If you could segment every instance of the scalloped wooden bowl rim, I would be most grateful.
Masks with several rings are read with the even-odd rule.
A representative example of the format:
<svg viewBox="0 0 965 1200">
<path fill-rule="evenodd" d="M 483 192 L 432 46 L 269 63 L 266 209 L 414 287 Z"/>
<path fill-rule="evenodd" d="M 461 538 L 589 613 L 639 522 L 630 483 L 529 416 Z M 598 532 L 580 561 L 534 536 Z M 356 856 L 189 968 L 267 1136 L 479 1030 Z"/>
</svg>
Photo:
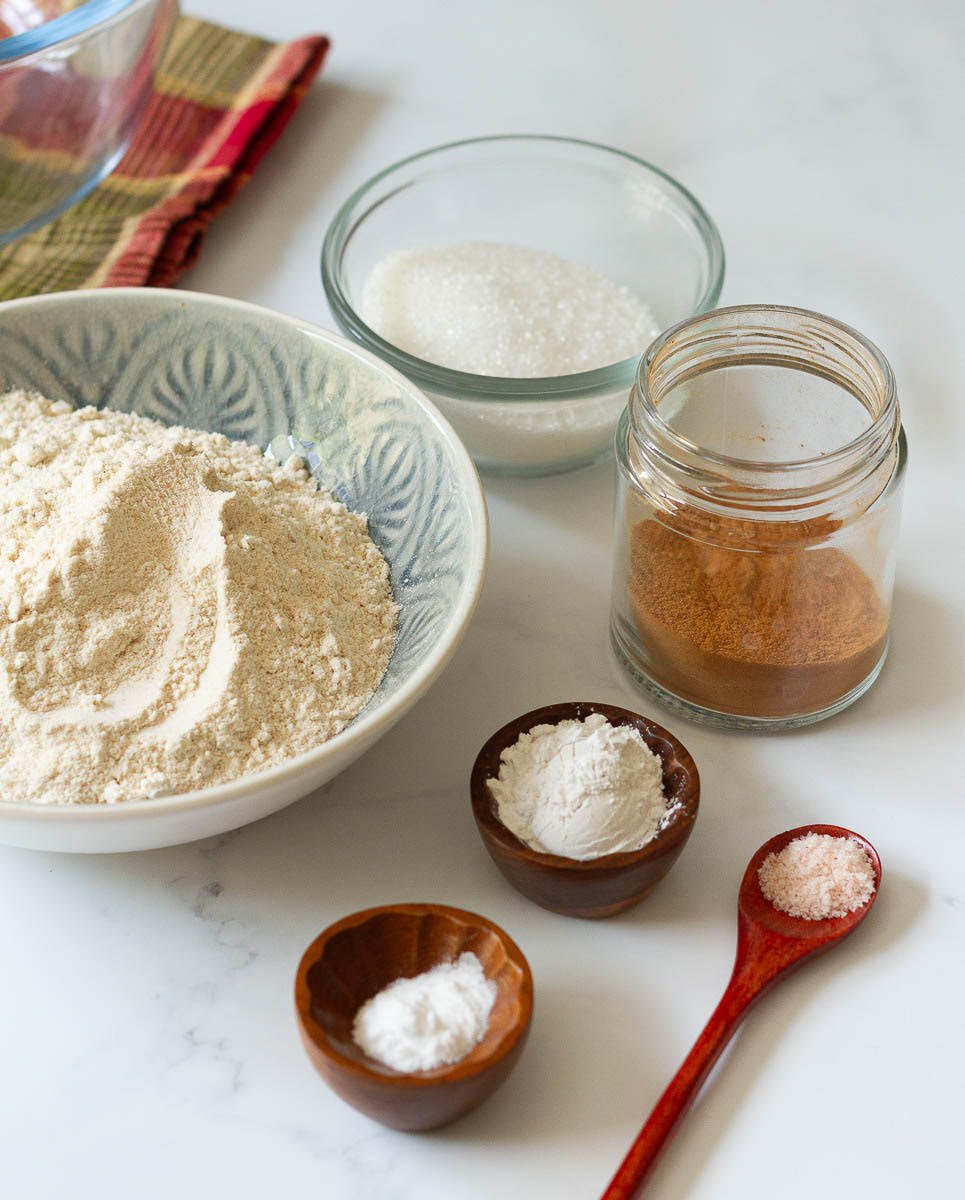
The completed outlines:
<svg viewBox="0 0 965 1200">
<path fill-rule="evenodd" d="M 296 1012 L 303 1030 L 318 1050 L 341 1069 L 363 1076 L 378 1084 L 403 1089 L 455 1082 L 482 1074 L 509 1055 L 528 1030 L 532 1017 L 534 984 L 528 961 L 516 942 L 496 923 L 476 913 L 456 907 L 431 903 L 402 903 L 377 906 L 355 912 L 330 925 L 315 938 L 302 955 L 296 972 L 295 999 Z M 444 916 L 486 930 L 499 940 L 509 960 L 521 971 L 522 977 L 518 995 L 521 1016 L 507 1030 L 495 1047 L 484 1057 L 474 1058 L 477 1047 L 459 1062 L 420 1072 L 399 1072 L 376 1062 L 367 1056 L 358 1059 L 344 1055 L 333 1045 L 327 1032 L 314 1017 L 312 1010 L 312 993 L 308 983 L 308 971 L 320 961 L 329 941 L 343 931 L 361 926 L 380 915 Z"/>
<path fill-rule="evenodd" d="M 609 870 L 616 871 L 668 852 L 689 835 L 697 816 L 700 796 L 699 772 L 690 753 L 677 737 L 648 717 L 616 705 L 586 701 L 567 701 L 544 706 L 526 713 L 508 722 L 488 738 L 476 757 L 470 777 L 470 795 L 474 815 L 481 828 L 505 849 L 532 863 L 575 874 L 591 874 Z M 528 846 L 509 830 L 498 817 L 496 804 L 487 785 L 493 773 L 487 773 L 482 761 L 497 750 L 496 761 L 502 751 L 516 742 L 521 734 L 540 724 L 555 724 L 567 719 L 581 719 L 592 713 L 602 713 L 611 724 L 630 724 L 638 729 L 650 748 L 654 749 L 652 742 L 663 740 L 671 745 L 676 760 L 691 780 L 690 794 L 653 838 L 638 850 L 616 852 L 583 861 L 536 850 Z"/>
</svg>

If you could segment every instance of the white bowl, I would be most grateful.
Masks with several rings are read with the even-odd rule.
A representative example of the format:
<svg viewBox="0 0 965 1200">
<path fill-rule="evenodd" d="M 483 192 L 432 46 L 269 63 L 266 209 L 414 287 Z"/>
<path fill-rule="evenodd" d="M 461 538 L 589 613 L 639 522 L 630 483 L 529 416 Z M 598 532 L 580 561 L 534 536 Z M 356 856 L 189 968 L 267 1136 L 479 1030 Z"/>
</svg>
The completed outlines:
<svg viewBox="0 0 965 1200">
<path fill-rule="evenodd" d="M 53 398 L 132 411 L 174 424 L 216 431 L 265 446 L 279 437 L 304 452 L 316 475 L 353 509 L 368 514 L 371 534 L 390 563 L 394 593 L 401 607 L 398 640 L 386 677 L 367 708 L 339 736 L 274 767 L 223 785 L 181 795 L 108 805 L 26 805 L 0 800 L 0 842 L 37 849 L 77 852 L 129 851 L 171 845 L 222 833 L 276 811 L 322 785 L 354 761 L 411 708 L 443 670 L 468 626 L 484 580 L 488 543 L 485 501 L 472 461 L 449 425 L 415 386 L 367 352 L 336 335 L 302 321 L 244 303 L 187 292 L 132 288 L 55 294 L 0 304 L 0 393 L 22 387 Z"/>
</svg>

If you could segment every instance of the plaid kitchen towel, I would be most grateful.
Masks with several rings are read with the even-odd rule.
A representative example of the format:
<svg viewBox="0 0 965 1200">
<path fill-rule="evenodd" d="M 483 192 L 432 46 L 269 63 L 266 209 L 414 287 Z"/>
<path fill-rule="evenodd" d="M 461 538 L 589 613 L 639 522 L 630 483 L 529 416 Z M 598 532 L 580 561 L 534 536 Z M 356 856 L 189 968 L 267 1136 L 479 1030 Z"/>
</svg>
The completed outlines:
<svg viewBox="0 0 965 1200">
<path fill-rule="evenodd" d="M 0 299 L 78 288 L 107 286 L 172 284 L 196 259 L 207 226 L 247 180 L 291 116 L 321 65 L 329 45 L 327 38 L 310 36 L 282 46 L 188 17 L 179 18 L 157 73 L 152 97 L 131 146 L 115 171 L 83 200 L 47 226 L 0 249 Z"/>
</svg>

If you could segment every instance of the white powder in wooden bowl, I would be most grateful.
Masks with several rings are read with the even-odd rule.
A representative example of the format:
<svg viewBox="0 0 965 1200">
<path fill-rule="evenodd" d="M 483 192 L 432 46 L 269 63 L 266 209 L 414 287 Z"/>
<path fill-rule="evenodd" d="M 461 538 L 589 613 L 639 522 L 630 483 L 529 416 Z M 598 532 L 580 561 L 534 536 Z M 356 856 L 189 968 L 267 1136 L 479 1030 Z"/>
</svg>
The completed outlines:
<svg viewBox="0 0 965 1200">
<path fill-rule="evenodd" d="M 454 961 L 444 962 L 417 976 L 395 980 L 360 1007 L 353 1023 L 353 1040 L 369 1057 L 399 1072 L 427 1071 L 462 1060 L 485 1036 L 497 993 L 497 985 L 486 977 L 481 961 L 473 952 L 464 952 Z"/>
<path fill-rule="evenodd" d="M 669 816 L 661 758 L 652 751 L 634 725 L 612 725 L 602 713 L 592 713 L 583 719 L 538 725 L 520 735 L 515 743 L 501 752 L 499 774 L 487 784 L 496 803 L 499 819 L 517 838 L 538 851 L 582 861 L 610 854 L 638 850 L 653 839 Z"/>
<path fill-rule="evenodd" d="M 317 488 L 299 458 L 282 465 L 266 459 L 257 447 L 111 410 L 79 409 L 17 391 L 0 398 L 0 799 L 36 803 L 108 803 L 188 791 L 237 778 L 316 746 L 344 728 L 371 697 L 388 666 L 398 613 L 390 591 L 387 565 L 368 535 L 366 521 Z"/>
<path fill-rule="evenodd" d="M 809 833 L 791 841 L 779 853 L 769 853 L 757 871 L 762 893 L 775 907 L 793 917 L 814 920 L 843 917 L 867 903 L 875 891 L 875 876 L 871 861 L 863 846 L 852 838 L 823 834 Z"/>
</svg>

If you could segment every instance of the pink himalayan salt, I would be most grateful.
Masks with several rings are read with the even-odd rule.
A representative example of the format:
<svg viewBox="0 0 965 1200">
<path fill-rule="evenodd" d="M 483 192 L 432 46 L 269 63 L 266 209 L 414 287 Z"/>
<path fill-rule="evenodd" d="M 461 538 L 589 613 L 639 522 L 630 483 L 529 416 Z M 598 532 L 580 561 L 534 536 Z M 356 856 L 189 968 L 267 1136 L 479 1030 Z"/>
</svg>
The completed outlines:
<svg viewBox="0 0 965 1200">
<path fill-rule="evenodd" d="M 775 907 L 793 917 L 814 920 L 843 917 L 866 903 L 875 891 L 874 869 L 865 848 L 853 839 L 823 834 L 809 833 L 791 841 L 778 853 L 769 854 L 759 868 L 758 875 L 762 893 Z"/>
</svg>

